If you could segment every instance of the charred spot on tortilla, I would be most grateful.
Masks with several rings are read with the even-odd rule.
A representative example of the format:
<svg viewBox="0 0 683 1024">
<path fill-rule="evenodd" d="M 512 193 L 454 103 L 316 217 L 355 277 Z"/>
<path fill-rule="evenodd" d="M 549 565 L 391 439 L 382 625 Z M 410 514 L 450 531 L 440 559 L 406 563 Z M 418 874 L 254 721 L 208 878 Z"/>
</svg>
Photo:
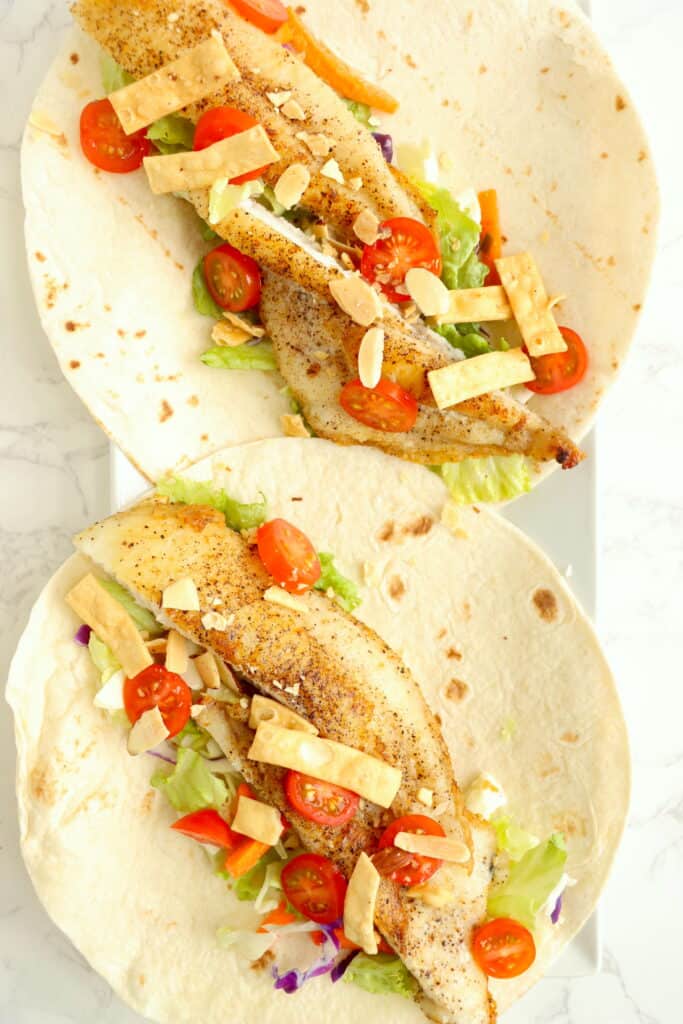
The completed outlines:
<svg viewBox="0 0 683 1024">
<path fill-rule="evenodd" d="M 445 687 L 445 697 L 454 702 L 460 702 L 465 699 L 471 689 L 468 684 L 462 680 L 453 677 Z"/>
<path fill-rule="evenodd" d="M 79 330 L 86 329 L 90 327 L 90 323 L 81 323 L 71 320 L 67 320 L 64 325 L 66 332 L 73 333 Z"/>
<path fill-rule="evenodd" d="M 79 368 L 81 365 L 80 361 L 76 360 L 71 360 L 69 363 L 70 368 L 74 370 Z"/>
<path fill-rule="evenodd" d="M 197 407 L 199 404 L 199 397 L 196 395 L 191 395 L 187 400 L 187 404 L 193 407 Z"/>
<path fill-rule="evenodd" d="M 416 537 L 423 536 L 429 533 L 435 523 L 432 517 L 428 515 L 423 515 L 412 523 L 403 528 L 403 533 L 407 535 L 411 535 Z"/>
<path fill-rule="evenodd" d="M 400 600 L 405 594 L 407 589 L 404 580 L 399 576 L 394 576 L 389 580 L 388 589 L 389 596 L 396 601 Z"/>
<path fill-rule="evenodd" d="M 617 112 L 621 112 L 625 109 L 627 105 L 623 97 L 618 93 L 615 99 L 615 108 Z"/>
<path fill-rule="evenodd" d="M 558 602 L 553 592 L 546 588 L 540 588 L 533 593 L 533 602 L 541 619 L 547 622 L 552 622 L 556 620 L 558 616 Z"/>
<path fill-rule="evenodd" d="M 454 647 L 449 647 L 446 652 L 446 657 L 451 660 L 456 660 L 461 661 L 463 656 L 462 653 Z"/>
<path fill-rule="evenodd" d="M 377 536 L 380 541 L 385 542 L 391 541 L 394 537 L 395 533 L 395 523 L 392 521 L 388 521 L 380 530 Z"/>
<path fill-rule="evenodd" d="M 553 828 L 562 833 L 566 837 L 580 836 L 585 837 L 588 833 L 588 823 L 581 815 L 575 812 L 569 811 L 560 816 L 556 816 L 552 822 Z"/>
<path fill-rule="evenodd" d="M 560 736 L 560 742 L 569 745 L 575 745 L 579 742 L 580 738 L 579 734 L 575 732 L 571 731 L 567 731 Z"/>
<path fill-rule="evenodd" d="M 56 782 L 49 774 L 49 768 L 37 764 L 33 769 L 30 776 L 30 789 L 32 794 L 35 799 L 48 806 L 55 804 L 60 794 L 59 794 Z"/>
<path fill-rule="evenodd" d="M 164 399 L 161 403 L 161 408 L 159 414 L 159 421 L 162 423 L 166 422 L 169 418 L 173 416 L 173 409 L 168 402 Z"/>
<path fill-rule="evenodd" d="M 35 255 L 36 260 L 42 263 L 46 261 L 46 257 L 42 252 L 38 251 L 36 251 L 34 255 Z"/>
</svg>

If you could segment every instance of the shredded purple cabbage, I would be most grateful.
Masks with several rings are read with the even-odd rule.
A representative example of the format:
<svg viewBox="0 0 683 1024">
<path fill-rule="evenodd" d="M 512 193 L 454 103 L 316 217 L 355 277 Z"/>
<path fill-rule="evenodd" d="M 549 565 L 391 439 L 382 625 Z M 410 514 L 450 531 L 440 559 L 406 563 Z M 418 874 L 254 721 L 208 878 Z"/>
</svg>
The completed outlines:
<svg viewBox="0 0 683 1024">
<path fill-rule="evenodd" d="M 339 961 L 333 968 L 330 975 L 330 979 L 333 984 L 341 980 L 354 959 L 358 956 L 360 950 L 356 950 L 352 952 L 345 958 Z"/>
<path fill-rule="evenodd" d="M 558 898 L 554 908 L 551 914 L 551 920 L 553 924 L 557 924 L 562 910 L 562 906 L 563 898 L 561 894 Z"/>
<path fill-rule="evenodd" d="M 391 163 L 394 156 L 394 148 L 393 139 L 391 135 L 385 133 L 373 132 L 373 137 L 377 142 L 387 162 Z"/>
<path fill-rule="evenodd" d="M 276 965 L 270 969 L 274 980 L 274 988 L 291 995 L 301 989 L 306 982 L 312 979 L 333 972 L 340 947 L 339 941 L 334 933 L 334 928 L 339 926 L 339 921 L 329 925 L 321 925 L 320 929 L 325 937 L 320 958 L 306 971 L 292 969 L 281 975 Z"/>
<path fill-rule="evenodd" d="M 168 756 L 155 751 L 147 751 L 148 755 L 164 761 L 175 766 L 177 763 L 177 761 Z"/>
<path fill-rule="evenodd" d="M 90 636 L 92 631 L 90 626 L 83 624 L 79 628 L 74 636 L 74 641 L 77 645 L 87 647 L 89 643 Z"/>
</svg>

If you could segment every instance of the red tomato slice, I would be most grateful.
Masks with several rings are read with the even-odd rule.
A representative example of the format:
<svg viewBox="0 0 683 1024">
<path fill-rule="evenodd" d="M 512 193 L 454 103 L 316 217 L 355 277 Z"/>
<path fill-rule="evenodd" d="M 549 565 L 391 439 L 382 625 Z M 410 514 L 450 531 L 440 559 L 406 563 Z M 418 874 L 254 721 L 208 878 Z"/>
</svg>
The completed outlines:
<svg viewBox="0 0 683 1024">
<path fill-rule="evenodd" d="M 204 259 L 204 272 L 207 286 L 215 302 L 222 308 L 234 313 L 245 311 L 258 305 L 261 294 L 261 277 L 258 264 L 252 259 L 226 243 L 209 252 Z"/>
<path fill-rule="evenodd" d="M 361 261 L 361 274 L 370 283 L 379 282 L 383 292 L 390 301 L 398 303 L 410 301 L 408 294 L 397 291 L 398 286 L 403 285 L 407 272 L 414 268 L 425 268 L 440 277 L 442 269 L 442 258 L 438 241 L 430 230 L 419 221 L 409 218 L 395 218 L 384 222 L 380 229 L 382 234 L 389 232 L 388 238 L 381 237 L 374 244 L 365 246 Z"/>
<path fill-rule="evenodd" d="M 283 890 L 290 904 L 305 917 L 319 924 L 330 924 L 342 917 L 347 886 L 346 880 L 330 860 L 317 854 L 303 854 L 290 861 L 283 870 L 281 878 Z"/>
<path fill-rule="evenodd" d="M 209 844 L 231 850 L 243 842 L 244 837 L 234 833 L 216 810 L 210 809 L 204 809 L 186 815 L 175 822 L 171 828 L 203 844 Z"/>
<path fill-rule="evenodd" d="M 230 0 L 231 4 L 240 16 L 265 32 L 271 34 L 275 32 L 288 20 L 287 11 L 283 4 L 278 0 Z"/>
<path fill-rule="evenodd" d="M 430 858 L 415 854 L 409 854 L 410 860 L 398 867 L 390 868 L 385 873 L 378 864 L 378 870 L 395 883 L 404 887 L 412 887 L 423 883 L 433 876 L 442 864 L 441 860 Z M 410 815 L 399 818 L 386 829 L 379 842 L 379 851 L 393 847 L 395 838 L 399 832 L 440 836 L 445 836 L 445 832 L 439 823 L 429 817 L 421 815 Z"/>
<path fill-rule="evenodd" d="M 197 124 L 194 139 L 194 151 L 202 150 L 218 142 L 243 132 L 259 124 L 254 118 L 236 108 L 224 106 L 210 109 L 201 116 Z M 258 179 L 268 167 L 264 167 L 236 177 L 230 180 L 231 184 L 239 185 Z"/>
<path fill-rule="evenodd" d="M 365 388 L 359 379 L 354 380 L 345 385 L 340 394 L 339 400 L 342 407 L 350 416 L 367 426 L 381 431 L 398 433 L 410 431 L 415 423 L 419 409 L 416 398 L 398 384 L 383 377 L 374 389 Z"/>
<path fill-rule="evenodd" d="M 531 357 L 531 363 L 536 376 L 536 380 L 528 382 L 525 386 L 535 393 L 546 395 L 558 393 L 569 389 L 579 383 L 586 374 L 588 366 L 588 355 L 586 347 L 580 336 L 570 328 L 561 326 L 559 329 L 568 346 L 566 351 L 539 357 Z"/>
<path fill-rule="evenodd" d="M 285 791 L 288 800 L 293 809 L 306 819 L 327 827 L 338 827 L 348 822 L 354 818 L 359 806 L 359 796 L 344 788 L 295 771 L 289 771 L 285 780 Z"/>
<path fill-rule="evenodd" d="M 535 943 L 532 934 L 518 922 L 507 918 L 499 918 L 490 921 L 474 930 L 472 947 L 474 959 L 480 968 L 490 977 L 505 979 L 516 977 L 525 972 L 533 963 L 536 957 Z"/>
<path fill-rule="evenodd" d="M 303 532 L 285 520 L 281 519 L 274 519 L 262 525 L 257 531 L 257 545 L 259 555 L 266 569 L 278 585 L 291 593 L 302 593 L 311 589 L 321 576 L 321 565 L 313 545 Z"/>
<path fill-rule="evenodd" d="M 137 170 L 142 164 L 144 157 L 151 153 L 152 148 L 144 129 L 131 135 L 126 135 L 113 107 L 109 99 L 105 98 L 91 102 L 84 107 L 80 119 L 80 138 L 82 150 L 87 159 L 95 166 L 107 172 L 123 174 Z"/>
<path fill-rule="evenodd" d="M 180 676 L 167 670 L 163 665 L 153 664 L 145 669 L 136 676 L 125 680 L 123 693 L 125 710 L 132 725 L 147 711 L 158 705 L 170 737 L 177 735 L 184 727 L 189 719 L 192 697 L 190 688 Z"/>
</svg>

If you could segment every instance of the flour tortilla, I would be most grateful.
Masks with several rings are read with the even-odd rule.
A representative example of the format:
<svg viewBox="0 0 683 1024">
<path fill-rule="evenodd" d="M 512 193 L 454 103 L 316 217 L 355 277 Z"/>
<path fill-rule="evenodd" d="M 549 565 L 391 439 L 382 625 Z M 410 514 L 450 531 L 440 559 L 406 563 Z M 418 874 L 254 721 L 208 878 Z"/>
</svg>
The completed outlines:
<svg viewBox="0 0 683 1024">
<path fill-rule="evenodd" d="M 535 968 L 515 981 L 491 985 L 501 1011 L 533 983 L 590 916 L 606 878 L 624 826 L 629 795 L 629 759 L 626 732 L 614 683 L 590 623 L 548 559 L 513 527 L 487 510 L 462 509 L 453 533 L 439 522 L 447 492 L 435 474 L 366 449 L 340 449 L 325 441 L 281 439 L 232 448 L 193 468 L 187 476 L 212 481 L 243 501 L 265 493 L 271 515 L 287 517 L 307 532 L 318 550 L 334 552 L 340 569 L 360 583 L 364 600 L 357 614 L 403 656 L 441 720 L 458 780 L 463 787 L 484 770 L 503 783 L 514 818 L 542 838 L 559 829 L 568 836 L 568 872 L 578 883 L 567 892 L 561 925 L 541 927 Z M 19 754 L 17 783 L 24 857 L 35 886 L 50 915 L 127 1003 L 162 1024 L 223 1024 L 239 1006 L 239 1024 L 282 1024 L 316 1017 L 323 998 L 331 1019 L 346 1024 L 383 1015 L 399 1024 L 422 1020 L 415 1005 L 392 996 L 384 1002 L 353 987 L 320 979 L 292 998 L 274 994 L 268 976 L 251 970 L 232 953 L 216 948 L 215 929 L 254 921 L 251 906 L 238 903 L 209 869 L 203 851 L 168 830 L 175 816 L 162 796 L 148 787 L 154 760 L 128 757 L 122 735 L 93 704 L 97 676 L 87 653 L 72 642 L 78 622 L 63 597 L 92 564 L 75 555 L 58 571 L 39 598 L 12 665 L 7 694 L 15 713 Z"/>
<path fill-rule="evenodd" d="M 624 360 L 643 302 L 653 259 L 658 211 L 657 184 L 647 143 L 633 104 L 584 16 L 573 5 L 545 0 L 435 0 L 426 7 L 420 0 L 375 0 L 371 2 L 309 0 L 305 19 L 320 37 L 334 44 L 346 59 L 401 99 L 400 110 L 385 122 L 398 143 L 430 140 L 436 153 L 448 156 L 441 178 L 456 193 L 469 186 L 498 189 L 508 252 L 530 248 L 540 264 L 549 293 L 568 295 L 557 316 L 582 334 L 591 350 L 591 366 L 584 383 L 561 396 L 533 396 L 530 406 L 579 440 L 587 433 L 602 397 Z M 35 99 L 34 113 L 55 125 L 55 136 L 28 125 L 23 144 L 22 165 L 28 260 L 40 315 L 63 371 L 96 419 L 150 480 L 228 445 L 281 434 L 280 414 L 288 411 L 278 375 L 221 371 L 202 366 L 198 356 L 210 346 L 211 321 L 193 311 L 190 284 L 192 269 L 205 247 L 199 237 L 194 216 L 179 199 L 152 196 L 144 175 L 101 175 L 81 156 L 77 122 L 84 103 L 102 94 L 97 47 L 80 33 L 71 34 Z"/>
</svg>

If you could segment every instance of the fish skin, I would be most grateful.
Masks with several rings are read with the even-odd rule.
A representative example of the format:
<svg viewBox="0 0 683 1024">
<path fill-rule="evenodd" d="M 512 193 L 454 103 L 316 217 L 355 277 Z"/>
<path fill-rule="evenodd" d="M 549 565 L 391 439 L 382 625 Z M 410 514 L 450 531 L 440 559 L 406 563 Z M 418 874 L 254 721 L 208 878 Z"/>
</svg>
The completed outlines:
<svg viewBox="0 0 683 1024">
<path fill-rule="evenodd" d="M 435 804 L 446 806 L 438 818 L 447 833 L 465 842 L 472 853 L 469 866 L 443 865 L 438 878 L 458 894 L 454 904 L 437 910 L 407 897 L 405 891 L 382 879 L 375 923 L 421 984 L 426 1012 L 447 1024 L 490 1024 L 495 1018 L 486 978 L 470 955 L 471 930 L 485 917 L 495 843 L 491 827 L 467 814 L 438 725 L 410 672 L 378 636 L 314 590 L 301 598 L 308 609 L 302 613 L 262 600 L 272 582 L 258 557 L 239 534 L 227 528 L 223 515 L 209 507 L 176 505 L 153 497 L 84 531 L 75 538 L 76 548 L 103 568 L 164 623 L 204 647 L 210 648 L 258 691 L 282 703 L 314 723 L 322 736 L 361 749 L 401 769 L 403 782 L 389 814 L 363 801 L 357 820 L 339 830 L 323 829 L 296 816 L 287 804 L 282 787 L 283 770 L 249 761 L 247 755 L 252 734 L 244 721 L 244 709 L 224 710 L 209 704 L 207 726 L 259 794 L 286 812 L 305 845 L 332 858 L 348 876 L 360 851 L 374 846 L 385 825 L 399 815 L 425 812 L 416 795 L 423 786 L 433 789 Z M 188 576 L 195 581 L 202 609 L 213 610 L 216 597 L 227 622 L 225 632 L 203 627 L 202 613 L 160 609 L 163 591 L 172 580 Z"/>
</svg>

